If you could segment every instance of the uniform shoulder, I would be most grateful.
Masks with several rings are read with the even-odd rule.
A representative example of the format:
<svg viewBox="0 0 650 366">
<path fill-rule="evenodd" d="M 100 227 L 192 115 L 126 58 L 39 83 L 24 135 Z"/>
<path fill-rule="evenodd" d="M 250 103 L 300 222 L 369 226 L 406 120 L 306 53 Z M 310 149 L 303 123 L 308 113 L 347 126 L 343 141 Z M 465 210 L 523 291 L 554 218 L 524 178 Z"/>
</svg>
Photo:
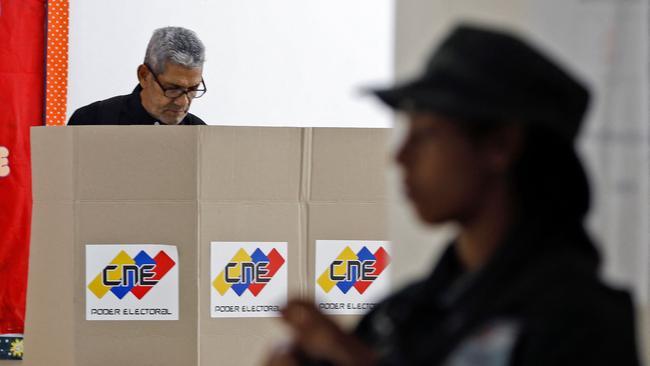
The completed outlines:
<svg viewBox="0 0 650 366">
<path fill-rule="evenodd" d="M 565 278 L 563 282 L 545 289 L 545 294 L 536 299 L 535 304 L 528 313 L 525 330 L 520 348 L 521 357 L 526 360 L 538 360 L 533 364 L 574 365 L 580 364 L 599 365 L 637 365 L 637 354 L 635 336 L 635 318 L 633 302 L 628 292 L 610 287 L 596 278 L 581 278 L 579 273 L 573 272 L 574 278 Z"/>
<path fill-rule="evenodd" d="M 68 125 L 99 125 L 108 123 L 106 116 L 110 114 L 109 112 L 115 111 L 117 114 L 126 101 L 129 95 L 121 95 L 113 97 L 104 100 L 96 101 L 85 106 L 79 108 L 73 113 L 68 122 Z"/>
</svg>

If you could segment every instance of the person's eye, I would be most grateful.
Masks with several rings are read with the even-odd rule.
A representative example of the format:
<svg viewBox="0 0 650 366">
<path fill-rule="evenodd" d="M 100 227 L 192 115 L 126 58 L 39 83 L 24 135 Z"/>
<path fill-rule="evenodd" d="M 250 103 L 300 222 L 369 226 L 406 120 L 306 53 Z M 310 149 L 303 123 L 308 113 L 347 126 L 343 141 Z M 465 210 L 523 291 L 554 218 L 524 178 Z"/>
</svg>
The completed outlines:
<svg viewBox="0 0 650 366">
<path fill-rule="evenodd" d="M 165 91 L 165 95 L 166 95 L 169 97 L 177 97 L 181 95 L 184 91 L 181 89 L 168 89 Z"/>
</svg>

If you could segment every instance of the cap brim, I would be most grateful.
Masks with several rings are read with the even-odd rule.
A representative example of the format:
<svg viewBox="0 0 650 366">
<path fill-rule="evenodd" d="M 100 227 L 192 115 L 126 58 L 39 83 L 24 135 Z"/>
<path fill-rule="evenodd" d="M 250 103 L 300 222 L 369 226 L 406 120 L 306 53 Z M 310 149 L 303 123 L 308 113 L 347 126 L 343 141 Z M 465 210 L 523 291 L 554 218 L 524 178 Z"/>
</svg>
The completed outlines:
<svg viewBox="0 0 650 366">
<path fill-rule="evenodd" d="M 385 104 L 390 107 L 394 109 L 398 109 L 405 99 L 409 97 L 408 89 L 403 87 L 396 87 L 398 88 L 384 89 L 379 89 L 371 90 L 371 93 L 377 97 Z"/>
<path fill-rule="evenodd" d="M 413 108 L 414 105 L 419 105 L 430 97 L 431 91 L 421 87 L 420 83 L 416 81 L 404 83 L 391 88 L 385 88 L 369 89 L 365 91 L 374 95 L 391 108 L 400 110 Z"/>
<path fill-rule="evenodd" d="M 468 96 L 455 93 L 449 88 L 438 88 L 431 84 L 426 84 L 416 81 L 402 84 L 393 88 L 383 89 L 373 89 L 368 91 L 377 97 L 384 103 L 395 110 L 406 111 L 427 111 L 434 112 L 451 117 L 465 119 L 488 118 L 504 118 L 508 116 L 498 106 L 480 99 L 473 99 Z"/>
</svg>

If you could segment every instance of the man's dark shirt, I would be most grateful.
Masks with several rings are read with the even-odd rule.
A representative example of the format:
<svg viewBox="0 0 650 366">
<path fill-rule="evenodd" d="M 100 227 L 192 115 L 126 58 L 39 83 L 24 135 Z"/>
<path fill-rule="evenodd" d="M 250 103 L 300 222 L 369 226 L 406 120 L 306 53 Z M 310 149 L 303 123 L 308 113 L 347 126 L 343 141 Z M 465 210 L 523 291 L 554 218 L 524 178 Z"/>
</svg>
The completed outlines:
<svg viewBox="0 0 650 366">
<path fill-rule="evenodd" d="M 140 94 L 142 88 L 138 85 L 131 94 L 119 96 L 100 101 L 95 102 L 80 108 L 75 111 L 69 120 L 68 125 L 153 125 L 159 121 L 147 113 L 141 103 Z M 206 125 L 206 123 L 196 116 L 189 112 L 178 125 Z"/>
</svg>

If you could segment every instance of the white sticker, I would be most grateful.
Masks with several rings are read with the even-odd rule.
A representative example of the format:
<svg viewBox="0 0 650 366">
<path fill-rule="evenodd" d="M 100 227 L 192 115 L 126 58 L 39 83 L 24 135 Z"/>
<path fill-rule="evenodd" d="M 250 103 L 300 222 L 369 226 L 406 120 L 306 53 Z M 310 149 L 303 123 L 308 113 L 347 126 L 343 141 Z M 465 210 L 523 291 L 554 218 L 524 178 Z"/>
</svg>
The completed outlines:
<svg viewBox="0 0 650 366">
<path fill-rule="evenodd" d="M 88 244 L 86 248 L 86 320 L 179 320 L 178 301 L 179 295 L 178 276 L 178 255 L 176 246 L 151 244 L 116 245 L 112 244 L 106 245 Z"/>
<path fill-rule="evenodd" d="M 287 242 L 211 242 L 211 308 L 210 313 L 213 318 L 252 317 L 277 317 L 281 307 L 285 305 L 287 300 Z"/>
<path fill-rule="evenodd" d="M 316 240 L 315 301 L 320 310 L 329 314 L 363 314 L 369 311 L 390 292 L 390 256 L 389 241 L 326 240 Z"/>
</svg>

